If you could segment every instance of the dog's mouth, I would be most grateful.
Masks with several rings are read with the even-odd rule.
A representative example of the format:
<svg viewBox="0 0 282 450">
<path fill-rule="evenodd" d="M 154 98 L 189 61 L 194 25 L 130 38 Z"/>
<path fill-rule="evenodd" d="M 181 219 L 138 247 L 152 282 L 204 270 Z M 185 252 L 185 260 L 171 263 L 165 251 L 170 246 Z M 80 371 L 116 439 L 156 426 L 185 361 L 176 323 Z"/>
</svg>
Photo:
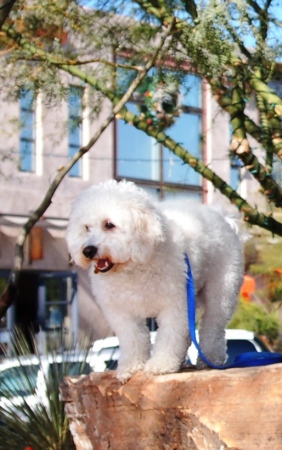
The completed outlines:
<svg viewBox="0 0 282 450">
<path fill-rule="evenodd" d="M 99 273 L 100 272 L 105 273 L 112 269 L 114 265 L 110 259 L 108 258 L 100 258 L 102 259 L 98 259 L 95 263 L 95 273 Z"/>
</svg>

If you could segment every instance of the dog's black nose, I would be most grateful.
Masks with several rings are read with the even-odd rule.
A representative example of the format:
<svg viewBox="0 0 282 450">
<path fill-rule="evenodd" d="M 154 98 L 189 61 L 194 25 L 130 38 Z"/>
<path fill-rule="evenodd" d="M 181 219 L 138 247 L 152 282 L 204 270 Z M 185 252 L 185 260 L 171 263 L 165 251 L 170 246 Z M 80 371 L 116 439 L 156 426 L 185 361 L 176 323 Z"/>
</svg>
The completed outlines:
<svg viewBox="0 0 282 450">
<path fill-rule="evenodd" d="M 84 256 L 88 259 L 92 259 L 94 258 L 96 254 L 98 249 L 97 248 L 97 247 L 91 245 L 86 247 L 85 247 L 82 252 Z"/>
</svg>

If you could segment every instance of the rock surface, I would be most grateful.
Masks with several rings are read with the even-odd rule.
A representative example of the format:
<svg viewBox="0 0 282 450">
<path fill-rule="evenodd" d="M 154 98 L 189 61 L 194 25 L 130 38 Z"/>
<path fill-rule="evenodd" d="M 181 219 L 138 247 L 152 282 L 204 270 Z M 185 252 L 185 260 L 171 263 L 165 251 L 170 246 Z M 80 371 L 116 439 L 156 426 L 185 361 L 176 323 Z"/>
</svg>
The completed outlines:
<svg viewBox="0 0 282 450">
<path fill-rule="evenodd" d="M 146 378 L 144 374 L 137 374 L 123 386 L 115 377 L 115 372 L 93 373 L 86 377 L 65 379 L 61 389 L 63 398 L 66 402 L 66 410 L 70 423 L 70 427 L 77 450 L 197 450 L 282 450 L 282 363 L 273 366 L 239 369 L 231 369 L 224 371 L 208 370 L 202 371 L 190 370 L 175 374 Z"/>
</svg>

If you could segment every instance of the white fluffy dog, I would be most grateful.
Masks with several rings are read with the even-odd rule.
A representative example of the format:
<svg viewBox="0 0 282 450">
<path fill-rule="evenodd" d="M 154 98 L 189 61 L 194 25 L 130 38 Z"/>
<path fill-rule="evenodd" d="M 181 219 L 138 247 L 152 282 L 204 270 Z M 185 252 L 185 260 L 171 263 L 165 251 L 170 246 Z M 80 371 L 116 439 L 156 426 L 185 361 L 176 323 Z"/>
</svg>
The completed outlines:
<svg viewBox="0 0 282 450">
<path fill-rule="evenodd" d="M 239 290 L 243 279 L 243 268 L 242 245 L 235 231 L 221 213 L 214 208 L 184 200 L 156 203 L 141 189 L 131 182 L 111 180 L 89 188 L 81 193 L 74 203 L 70 216 L 67 238 L 70 253 L 75 263 L 89 270 L 93 293 L 112 329 L 119 339 L 121 351 L 117 374 L 120 381 L 125 381 L 138 371 L 143 370 L 149 374 L 164 374 L 178 371 L 183 363 L 190 342 L 187 317 L 186 282 L 187 276 L 185 254 L 189 258 L 192 269 L 197 297 L 197 306 L 204 307 L 199 334 L 202 351 L 213 364 L 224 364 L 226 357 L 225 328 L 236 307 Z M 145 324 L 145 318 L 157 318 L 158 327 L 157 339 L 151 357 L 149 332 Z M 198 358 L 198 367 L 202 368 L 206 365 Z"/>
</svg>

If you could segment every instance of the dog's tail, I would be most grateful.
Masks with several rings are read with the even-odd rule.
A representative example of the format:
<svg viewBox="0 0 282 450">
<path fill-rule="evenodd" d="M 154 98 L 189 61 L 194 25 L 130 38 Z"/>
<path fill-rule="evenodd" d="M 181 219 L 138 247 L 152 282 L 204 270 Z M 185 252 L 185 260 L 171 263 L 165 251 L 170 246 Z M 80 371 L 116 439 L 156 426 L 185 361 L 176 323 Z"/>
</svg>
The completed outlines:
<svg viewBox="0 0 282 450">
<path fill-rule="evenodd" d="M 225 217 L 225 220 L 230 226 L 237 235 L 239 235 L 240 231 L 239 227 L 238 220 L 233 217 L 230 216 L 228 217 L 229 216 Z"/>
<path fill-rule="evenodd" d="M 213 209 L 223 216 L 224 219 L 228 224 L 233 231 L 238 237 L 242 243 L 244 243 L 248 241 L 251 237 L 251 236 L 244 228 L 242 224 L 242 218 L 241 214 L 237 211 L 231 212 L 226 211 L 221 205 L 211 205 Z"/>
<path fill-rule="evenodd" d="M 240 224 L 241 220 L 241 218 L 237 216 L 236 217 L 233 215 L 228 215 L 224 217 L 225 220 L 238 237 L 242 243 L 243 243 L 247 242 L 250 238 L 251 237 L 249 233 L 247 233 L 247 231 L 243 229 L 242 225 Z"/>
</svg>

